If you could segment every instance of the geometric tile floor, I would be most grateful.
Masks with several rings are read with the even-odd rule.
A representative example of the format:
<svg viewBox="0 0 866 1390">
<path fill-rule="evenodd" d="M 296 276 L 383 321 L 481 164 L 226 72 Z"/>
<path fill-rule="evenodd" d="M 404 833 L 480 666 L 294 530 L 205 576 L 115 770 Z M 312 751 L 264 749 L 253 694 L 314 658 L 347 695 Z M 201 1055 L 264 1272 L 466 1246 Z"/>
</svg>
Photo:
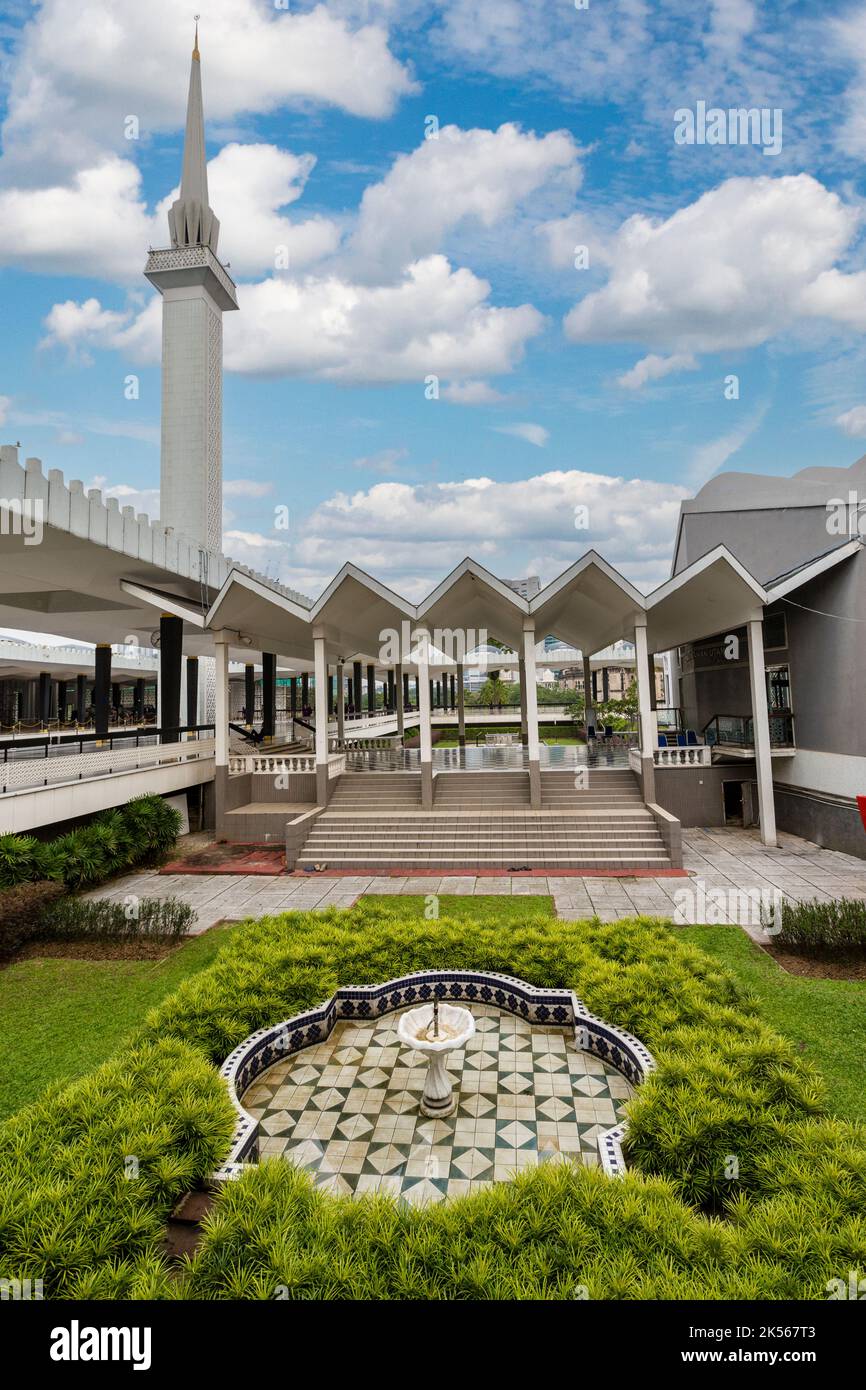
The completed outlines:
<svg viewBox="0 0 866 1390">
<path fill-rule="evenodd" d="M 456 1111 L 447 1118 L 428 1119 L 418 1110 L 427 1063 L 397 1038 L 399 1011 L 375 1022 L 338 1022 L 328 1039 L 272 1066 L 249 1087 L 242 1099 L 243 1107 L 260 1121 L 260 1157 L 282 1157 L 312 1172 L 316 1184 L 341 1195 L 386 1192 L 416 1205 L 466 1194 L 541 1162 L 598 1163 L 597 1135 L 617 1123 L 633 1089 L 619 1073 L 575 1047 L 572 1031 L 538 1026 L 486 1006 L 472 1006 L 477 1030 L 465 1048 L 449 1054 L 448 1069 L 460 1093 Z"/>
</svg>

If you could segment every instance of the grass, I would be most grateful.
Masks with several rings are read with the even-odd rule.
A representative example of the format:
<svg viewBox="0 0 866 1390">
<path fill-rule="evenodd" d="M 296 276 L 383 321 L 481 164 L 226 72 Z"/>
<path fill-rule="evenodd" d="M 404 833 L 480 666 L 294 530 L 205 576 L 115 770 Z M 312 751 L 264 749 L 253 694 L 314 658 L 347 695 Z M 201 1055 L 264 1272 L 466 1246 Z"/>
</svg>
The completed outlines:
<svg viewBox="0 0 866 1390">
<path fill-rule="evenodd" d="M 866 1053 L 866 983 L 822 980 L 788 974 L 738 928 L 699 926 L 677 929 L 677 936 L 699 947 L 734 975 L 742 988 L 758 1000 L 762 1018 L 790 1040 L 820 1069 L 828 1085 L 828 1109 L 843 1119 L 866 1121 L 866 1091 L 863 1080 L 863 1058 Z"/>
<path fill-rule="evenodd" d="M 440 915 L 488 923 L 522 923 L 529 913 L 538 913 L 555 918 L 553 899 L 545 895 L 519 894 L 512 896 L 438 894 Z M 364 895 L 362 904 L 391 911 L 398 896 L 401 915 L 409 919 L 423 919 L 426 914 L 426 898 L 422 895 Z"/>
<path fill-rule="evenodd" d="M 94 960 L 63 958 L 29 958 L 0 971 L 0 1017 L 3 1021 L 4 1065 L 0 1072 L 0 1119 L 35 1100 L 50 1083 L 72 1081 L 95 1068 L 115 1052 L 148 1011 L 176 988 L 183 979 L 211 965 L 220 949 L 238 927 L 233 923 L 196 936 L 162 961 L 144 960 Z"/>
</svg>

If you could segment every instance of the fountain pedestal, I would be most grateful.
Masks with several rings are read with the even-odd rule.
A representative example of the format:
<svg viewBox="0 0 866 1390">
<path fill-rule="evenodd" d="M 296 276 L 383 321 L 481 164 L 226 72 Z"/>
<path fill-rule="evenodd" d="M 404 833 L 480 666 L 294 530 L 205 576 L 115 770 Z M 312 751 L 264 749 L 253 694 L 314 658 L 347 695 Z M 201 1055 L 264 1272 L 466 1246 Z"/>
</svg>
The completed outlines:
<svg viewBox="0 0 866 1390">
<path fill-rule="evenodd" d="M 438 1009 L 439 1037 L 428 1036 L 432 1030 L 434 1011 L 431 1003 L 402 1014 L 398 1022 L 397 1032 L 402 1042 L 428 1057 L 428 1068 L 420 1107 L 422 1114 L 433 1117 L 447 1116 L 455 1109 L 457 1101 L 446 1065 L 447 1054 L 464 1046 L 475 1033 L 475 1019 L 466 1008 L 442 1003 Z"/>
</svg>

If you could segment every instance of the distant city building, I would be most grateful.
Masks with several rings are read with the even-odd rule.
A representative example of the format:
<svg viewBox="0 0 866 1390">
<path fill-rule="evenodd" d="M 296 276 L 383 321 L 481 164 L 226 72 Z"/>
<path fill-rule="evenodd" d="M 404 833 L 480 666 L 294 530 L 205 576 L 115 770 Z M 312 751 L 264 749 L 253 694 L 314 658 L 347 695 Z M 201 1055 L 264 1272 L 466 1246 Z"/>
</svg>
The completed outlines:
<svg viewBox="0 0 866 1390">
<path fill-rule="evenodd" d="M 529 576 L 522 579 L 504 580 L 503 582 L 522 597 L 526 599 L 531 599 L 541 591 L 541 584 L 538 576 Z"/>
</svg>

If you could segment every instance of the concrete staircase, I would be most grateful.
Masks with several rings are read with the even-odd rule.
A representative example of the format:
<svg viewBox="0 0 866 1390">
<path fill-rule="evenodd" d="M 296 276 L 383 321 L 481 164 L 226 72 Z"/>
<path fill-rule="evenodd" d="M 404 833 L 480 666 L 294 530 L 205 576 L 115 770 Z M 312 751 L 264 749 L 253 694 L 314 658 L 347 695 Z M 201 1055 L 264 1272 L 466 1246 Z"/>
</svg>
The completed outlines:
<svg viewBox="0 0 866 1390">
<path fill-rule="evenodd" d="M 316 863 L 353 870 L 437 869 L 473 873 L 480 869 L 634 869 L 670 869 L 671 862 L 651 812 L 644 805 L 635 776 L 628 770 L 592 770 L 587 790 L 576 790 L 574 772 L 542 772 L 542 810 L 529 808 L 529 780 L 526 772 L 446 773 L 436 776 L 434 810 L 421 810 L 419 774 L 345 774 L 339 778 L 327 810 L 318 817 L 296 863 L 299 868 Z"/>
</svg>

